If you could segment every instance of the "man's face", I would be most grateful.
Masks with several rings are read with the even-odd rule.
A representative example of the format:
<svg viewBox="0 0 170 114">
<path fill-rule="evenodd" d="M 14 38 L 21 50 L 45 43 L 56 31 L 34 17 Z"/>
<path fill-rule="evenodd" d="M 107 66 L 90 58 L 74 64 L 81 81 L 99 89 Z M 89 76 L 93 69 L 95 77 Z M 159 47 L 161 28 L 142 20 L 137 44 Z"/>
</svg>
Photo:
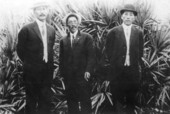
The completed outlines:
<svg viewBox="0 0 170 114">
<path fill-rule="evenodd" d="M 38 7 L 34 9 L 34 13 L 37 19 L 41 21 L 45 21 L 47 17 L 48 13 L 48 10 L 46 6 L 41 6 L 39 7 Z"/>
<path fill-rule="evenodd" d="M 134 13 L 130 11 L 126 11 L 122 14 L 121 19 L 122 19 L 124 24 L 128 26 L 132 24 L 132 23 L 135 19 Z"/>
<path fill-rule="evenodd" d="M 77 31 L 78 29 L 79 23 L 76 17 L 69 17 L 68 22 L 67 20 L 67 25 L 71 33 L 73 33 Z"/>
</svg>

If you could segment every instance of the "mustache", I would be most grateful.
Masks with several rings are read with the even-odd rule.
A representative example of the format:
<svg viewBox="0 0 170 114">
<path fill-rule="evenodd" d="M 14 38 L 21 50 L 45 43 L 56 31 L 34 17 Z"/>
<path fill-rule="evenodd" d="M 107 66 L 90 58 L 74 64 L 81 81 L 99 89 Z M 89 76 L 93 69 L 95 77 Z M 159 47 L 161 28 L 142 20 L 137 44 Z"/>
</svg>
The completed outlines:
<svg viewBox="0 0 170 114">
<path fill-rule="evenodd" d="M 38 16 L 47 16 L 45 14 L 41 14 Z"/>
<path fill-rule="evenodd" d="M 70 28 L 74 28 L 78 26 L 75 25 L 70 25 Z"/>
<path fill-rule="evenodd" d="M 76 25 L 72 25 L 71 27 L 78 27 Z"/>
</svg>

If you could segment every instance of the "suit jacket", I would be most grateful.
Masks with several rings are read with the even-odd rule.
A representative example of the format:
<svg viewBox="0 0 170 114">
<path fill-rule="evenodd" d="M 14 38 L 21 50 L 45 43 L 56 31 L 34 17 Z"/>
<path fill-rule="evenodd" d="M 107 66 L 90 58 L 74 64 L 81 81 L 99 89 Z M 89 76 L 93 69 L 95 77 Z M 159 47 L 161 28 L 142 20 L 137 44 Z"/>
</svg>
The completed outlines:
<svg viewBox="0 0 170 114">
<path fill-rule="evenodd" d="M 112 73 L 116 74 L 120 74 L 118 73 L 121 72 L 121 68 L 123 68 L 125 63 L 127 47 L 126 42 L 125 35 L 124 33 L 123 26 L 121 25 L 110 30 L 107 36 L 105 48 L 106 54 L 108 58 L 110 65 L 111 63 Z M 143 51 L 143 35 L 142 31 L 138 29 L 133 25 L 132 26 L 131 30 L 130 43 L 129 51 L 130 55 L 130 66 L 134 68 L 136 68 L 137 71 L 139 67 L 137 67 L 141 64 L 142 64 Z M 110 79 L 112 78 L 111 76 Z"/>
<path fill-rule="evenodd" d="M 61 39 L 60 44 L 60 55 L 59 60 L 60 64 L 59 65 L 61 76 L 62 76 L 67 80 L 71 78 L 73 79 L 78 78 L 82 79 L 84 76 L 84 74 L 86 71 L 91 73 L 93 72 L 94 58 L 94 54 L 93 43 L 91 35 L 88 34 L 83 32 L 78 31 L 78 33 L 76 37 L 76 41 L 74 46 L 72 48 L 71 45 L 70 34 L 69 34 L 65 37 Z M 73 77 L 72 78 L 72 73 L 75 73 Z"/>
<path fill-rule="evenodd" d="M 44 66 L 43 53 L 43 43 L 41 35 L 39 30 L 38 25 L 36 22 L 33 22 L 23 27 L 20 31 L 18 35 L 18 40 L 17 51 L 19 58 L 23 61 L 24 69 L 29 70 L 41 70 L 42 66 L 43 64 Z M 47 31 L 47 39 L 48 57 L 48 61 L 46 65 L 48 65 L 48 68 L 51 69 L 51 73 L 53 70 L 53 48 L 55 37 L 55 31 L 53 27 L 47 24 L 46 23 Z"/>
</svg>

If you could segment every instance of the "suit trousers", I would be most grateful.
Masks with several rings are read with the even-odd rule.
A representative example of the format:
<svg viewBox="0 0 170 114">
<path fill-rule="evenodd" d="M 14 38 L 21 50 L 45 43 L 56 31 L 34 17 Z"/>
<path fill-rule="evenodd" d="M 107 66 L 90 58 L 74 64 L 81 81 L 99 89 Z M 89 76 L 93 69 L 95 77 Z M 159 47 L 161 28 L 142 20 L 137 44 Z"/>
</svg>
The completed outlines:
<svg viewBox="0 0 170 114">
<path fill-rule="evenodd" d="M 66 96 L 68 107 L 68 114 L 91 114 L 92 109 L 90 97 L 91 97 L 91 85 L 84 79 L 84 75 L 83 78 L 76 78 L 79 77 L 83 77 L 79 75 L 76 76 L 75 74 L 77 73 L 72 73 L 75 75 L 69 76 L 73 79 L 71 79 L 66 82 L 65 81 L 66 89 Z"/>
<path fill-rule="evenodd" d="M 52 93 L 51 88 L 50 89 L 51 84 L 48 79 L 49 78 L 49 74 L 47 66 L 46 67 L 45 65 L 40 68 L 34 69 L 24 69 L 24 79 L 26 90 L 26 114 L 50 114 L 50 109 L 52 105 L 51 102 Z"/>
<path fill-rule="evenodd" d="M 139 72 L 137 68 L 135 67 L 127 66 L 129 67 L 125 66 L 122 68 L 120 68 L 120 72 L 121 71 L 118 76 L 117 76 L 115 80 L 112 80 L 110 84 L 112 96 L 113 96 L 113 103 L 115 103 L 114 110 L 114 111 L 118 113 L 123 113 L 120 111 L 124 110 L 127 114 L 133 114 L 134 112 L 136 100 L 135 98 L 139 88 Z M 123 107 L 118 107 L 121 106 Z M 114 74 L 113 75 L 114 77 Z"/>
</svg>

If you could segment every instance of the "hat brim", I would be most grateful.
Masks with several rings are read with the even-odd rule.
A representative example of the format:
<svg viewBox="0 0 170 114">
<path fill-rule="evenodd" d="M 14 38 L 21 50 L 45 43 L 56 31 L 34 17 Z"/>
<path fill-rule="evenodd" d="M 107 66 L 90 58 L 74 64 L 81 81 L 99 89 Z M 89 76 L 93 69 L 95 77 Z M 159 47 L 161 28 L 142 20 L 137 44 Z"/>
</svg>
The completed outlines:
<svg viewBox="0 0 170 114">
<path fill-rule="evenodd" d="M 123 9 L 120 11 L 121 15 L 126 11 L 128 11 L 133 12 L 135 16 L 137 16 L 137 12 L 133 10 L 125 9 Z"/>
<path fill-rule="evenodd" d="M 78 21 L 78 23 L 81 23 L 82 18 L 81 17 L 79 14 L 74 13 L 70 13 L 66 15 L 63 20 L 64 24 L 67 25 L 68 18 L 76 16 L 74 17 L 77 17 Z"/>
</svg>

